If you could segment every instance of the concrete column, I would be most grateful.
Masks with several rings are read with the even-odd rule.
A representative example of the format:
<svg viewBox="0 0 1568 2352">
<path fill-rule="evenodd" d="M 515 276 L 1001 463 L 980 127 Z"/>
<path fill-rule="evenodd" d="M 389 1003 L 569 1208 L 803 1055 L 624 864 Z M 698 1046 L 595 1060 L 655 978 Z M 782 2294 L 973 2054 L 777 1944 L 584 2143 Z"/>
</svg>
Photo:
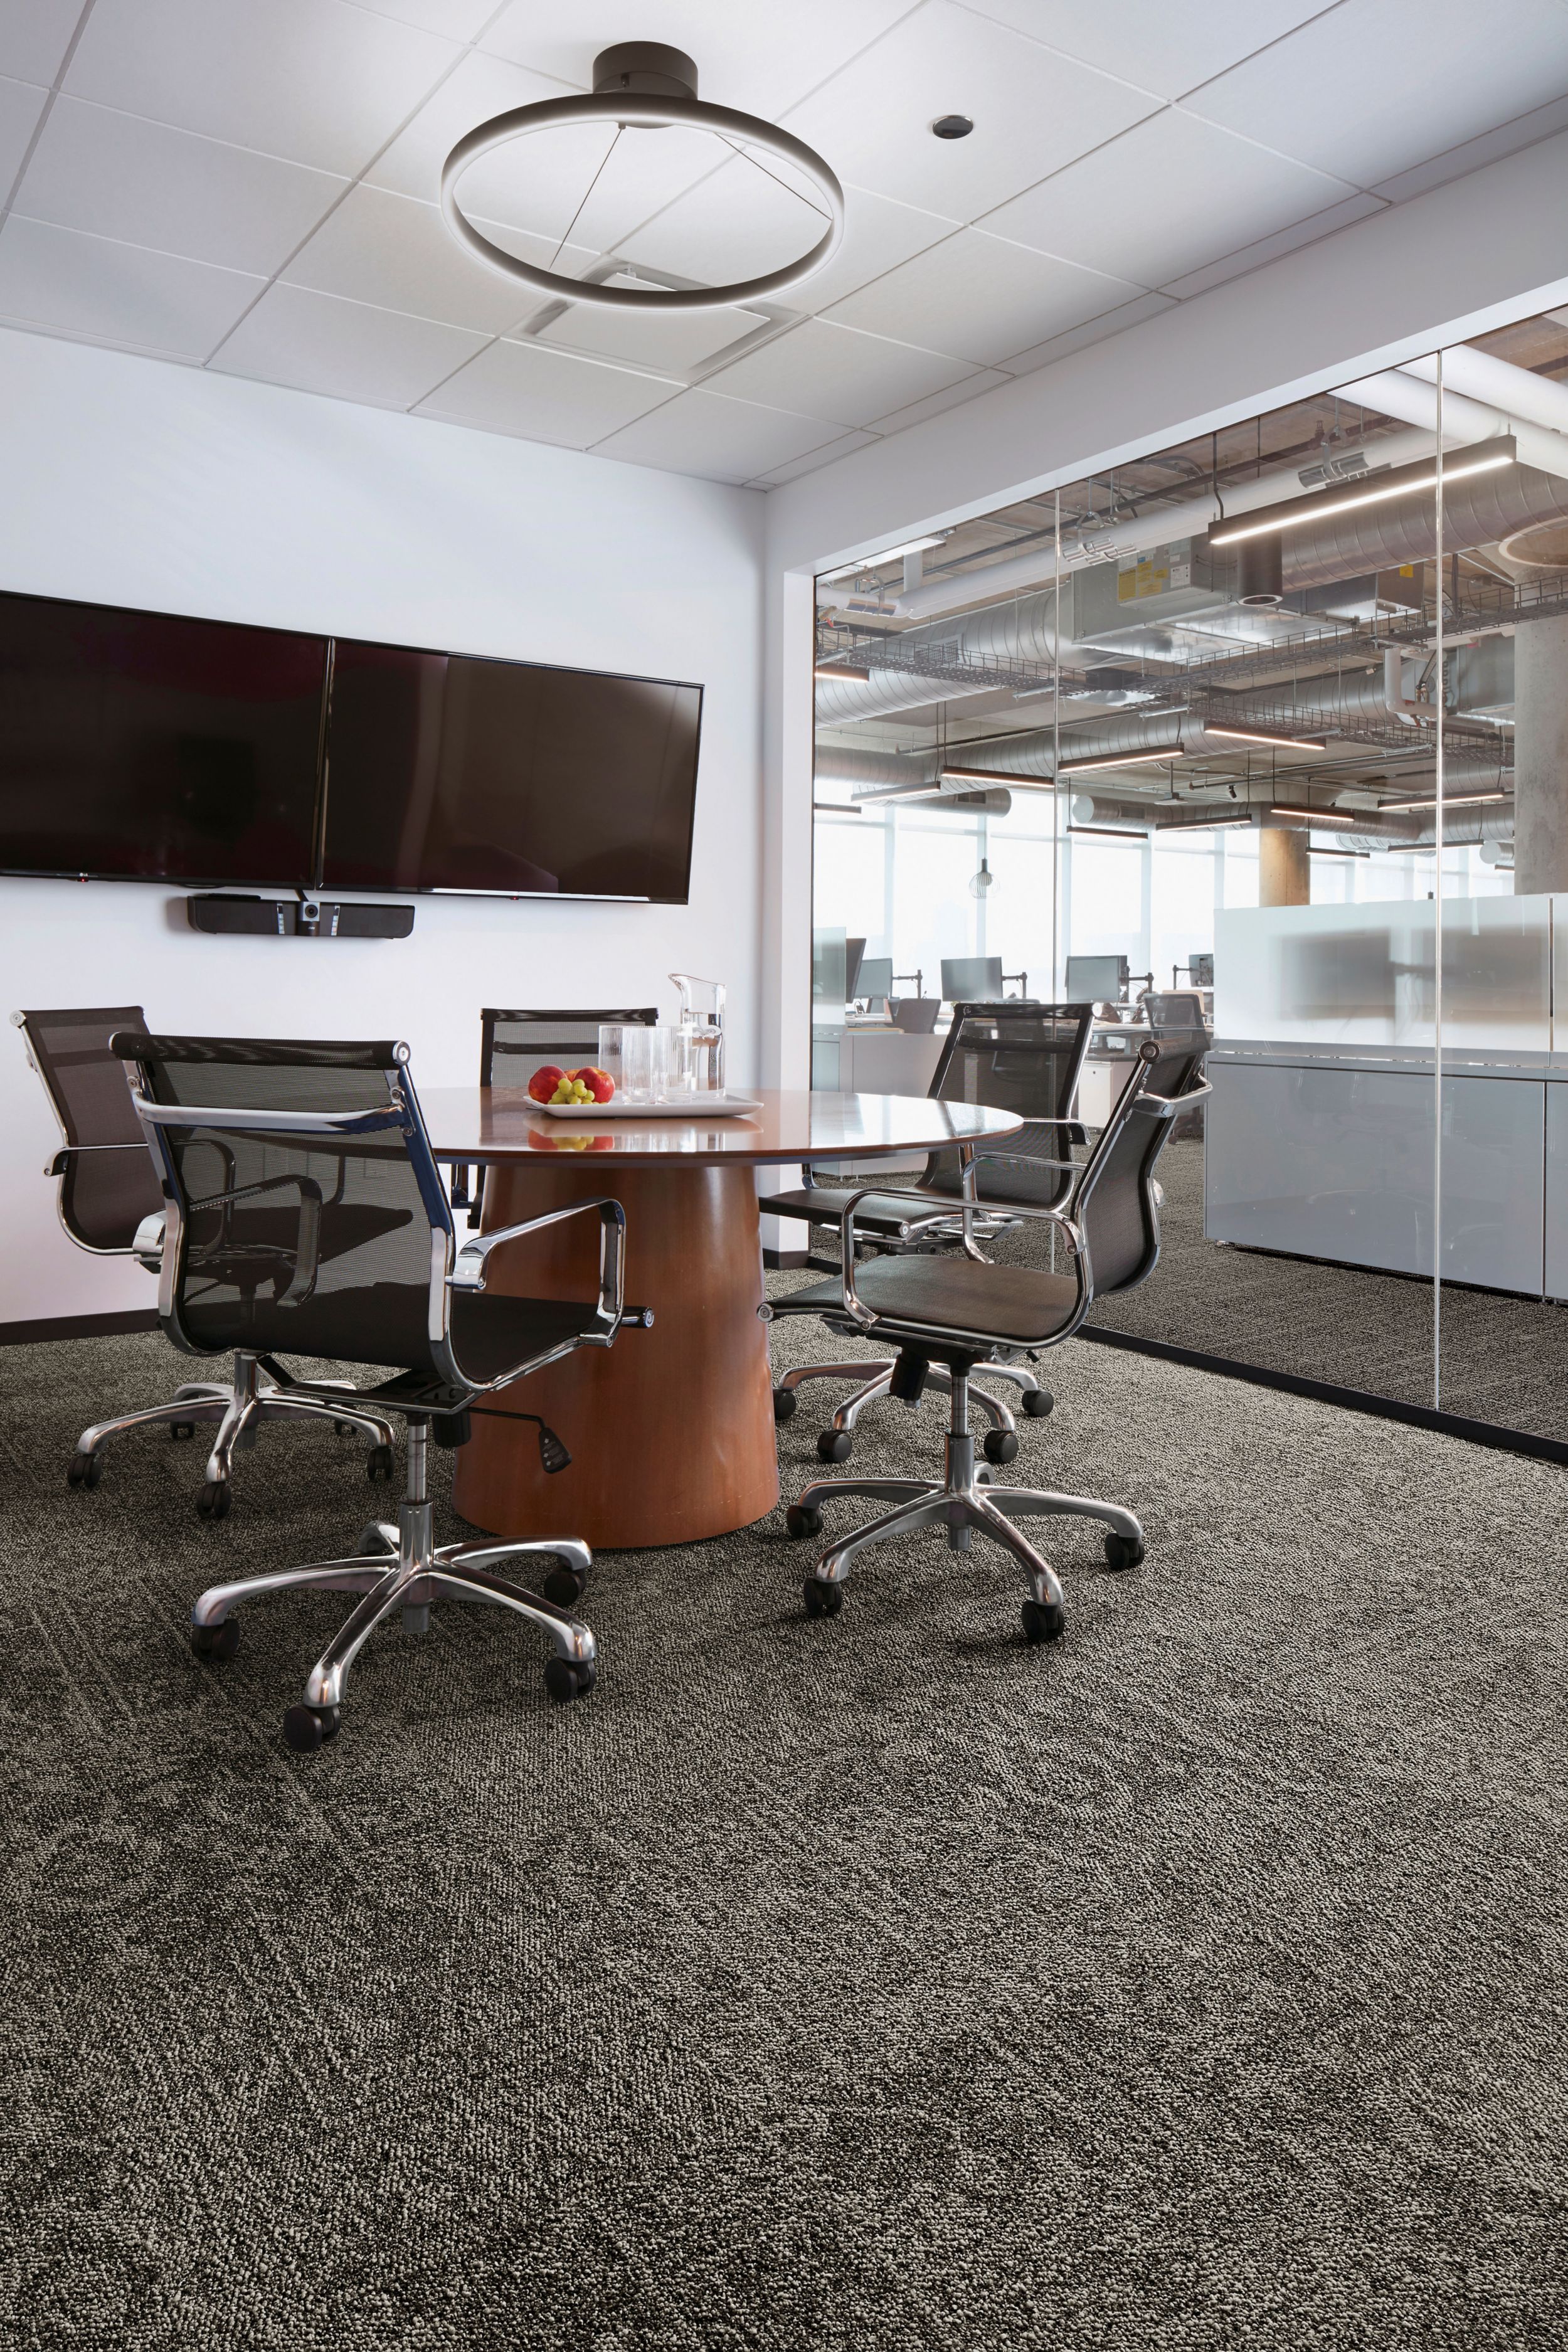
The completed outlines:
<svg viewBox="0 0 1568 2352">
<path fill-rule="evenodd" d="M 1310 866 L 1306 828 L 1264 827 L 1259 837 L 1259 903 L 1261 907 L 1308 905 L 1310 901 Z"/>
<path fill-rule="evenodd" d="M 1532 622 L 1517 629 L 1513 642 L 1515 671 L 1515 895 L 1568 891 L 1568 617 Z"/>
</svg>

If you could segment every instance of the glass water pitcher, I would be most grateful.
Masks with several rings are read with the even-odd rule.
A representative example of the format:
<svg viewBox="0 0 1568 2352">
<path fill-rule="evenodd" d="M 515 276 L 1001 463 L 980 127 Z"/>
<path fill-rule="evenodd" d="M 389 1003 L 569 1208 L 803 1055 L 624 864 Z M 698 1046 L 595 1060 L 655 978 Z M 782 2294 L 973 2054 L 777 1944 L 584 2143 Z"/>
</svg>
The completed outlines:
<svg viewBox="0 0 1568 2352">
<path fill-rule="evenodd" d="M 674 972 L 668 975 L 679 992 L 680 1006 L 677 1033 L 681 1042 L 681 1063 L 696 1092 L 725 1091 L 725 1041 L 724 1029 L 726 993 L 724 983 L 685 973 Z"/>
</svg>

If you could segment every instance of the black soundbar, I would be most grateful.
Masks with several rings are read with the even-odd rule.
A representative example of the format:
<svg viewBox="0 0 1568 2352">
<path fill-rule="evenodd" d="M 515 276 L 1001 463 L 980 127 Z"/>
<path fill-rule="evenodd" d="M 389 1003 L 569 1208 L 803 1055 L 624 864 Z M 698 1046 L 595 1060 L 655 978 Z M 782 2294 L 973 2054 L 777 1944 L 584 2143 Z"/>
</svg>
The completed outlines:
<svg viewBox="0 0 1568 2352">
<path fill-rule="evenodd" d="M 186 898 L 188 920 L 192 929 L 208 934 L 255 936 L 383 940 L 407 938 L 414 928 L 415 908 L 398 903 L 344 901 L 313 898 L 279 899 L 242 894 L 207 893 Z"/>
</svg>

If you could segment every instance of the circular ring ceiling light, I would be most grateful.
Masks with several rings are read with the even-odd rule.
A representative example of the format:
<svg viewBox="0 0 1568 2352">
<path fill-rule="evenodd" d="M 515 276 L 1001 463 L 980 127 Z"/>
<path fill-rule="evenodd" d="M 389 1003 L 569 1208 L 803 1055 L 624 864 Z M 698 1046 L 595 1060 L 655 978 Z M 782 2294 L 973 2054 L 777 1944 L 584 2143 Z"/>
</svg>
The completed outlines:
<svg viewBox="0 0 1568 2352">
<path fill-rule="evenodd" d="M 593 95 L 545 101 L 513 110 L 475 128 L 455 145 L 443 169 L 440 204 L 453 236 L 481 262 L 549 297 L 616 310 L 662 312 L 698 311 L 731 307 L 782 291 L 824 267 L 843 236 L 845 208 L 842 184 L 824 160 L 793 134 L 753 116 L 698 100 L 696 66 L 686 54 L 656 43 L 624 43 L 605 50 L 595 61 Z M 810 249 L 792 263 L 747 279 L 711 288 L 619 287 L 568 277 L 531 265 L 484 236 L 465 215 L 458 201 L 458 183 L 479 158 L 512 140 L 549 129 L 595 122 L 616 125 L 615 136 L 577 210 L 579 214 L 625 131 L 682 127 L 708 132 L 745 155 L 755 147 L 803 174 L 823 202 L 810 207 L 827 219 L 826 230 Z"/>
</svg>

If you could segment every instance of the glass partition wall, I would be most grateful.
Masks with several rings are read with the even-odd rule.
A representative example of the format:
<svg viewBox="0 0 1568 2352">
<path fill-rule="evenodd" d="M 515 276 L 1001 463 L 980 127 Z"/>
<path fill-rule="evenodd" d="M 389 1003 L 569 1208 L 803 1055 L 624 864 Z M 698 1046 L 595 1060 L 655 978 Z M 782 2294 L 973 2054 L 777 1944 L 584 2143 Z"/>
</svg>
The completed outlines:
<svg viewBox="0 0 1568 2352">
<path fill-rule="evenodd" d="M 815 891 L 822 954 L 847 941 L 844 1012 L 815 1021 L 816 1083 L 918 1094 L 928 1086 L 953 1001 L 1017 995 L 1097 1007 L 1078 1108 L 1090 1134 L 1109 1114 L 1141 1036 L 1197 1011 L 1212 1032 L 1210 1103 L 1181 1126 L 1165 1156 L 1163 1261 L 1144 1288 L 1096 1306 L 1100 1333 L 1509 1429 L 1551 1447 L 1568 1433 L 1568 1038 L 1555 1040 L 1557 971 L 1568 982 L 1568 316 L 1537 318 L 1071 484 L 818 583 Z M 1025 1257 L 1036 1244 L 1025 1227 L 1001 1244 Z"/>
</svg>

